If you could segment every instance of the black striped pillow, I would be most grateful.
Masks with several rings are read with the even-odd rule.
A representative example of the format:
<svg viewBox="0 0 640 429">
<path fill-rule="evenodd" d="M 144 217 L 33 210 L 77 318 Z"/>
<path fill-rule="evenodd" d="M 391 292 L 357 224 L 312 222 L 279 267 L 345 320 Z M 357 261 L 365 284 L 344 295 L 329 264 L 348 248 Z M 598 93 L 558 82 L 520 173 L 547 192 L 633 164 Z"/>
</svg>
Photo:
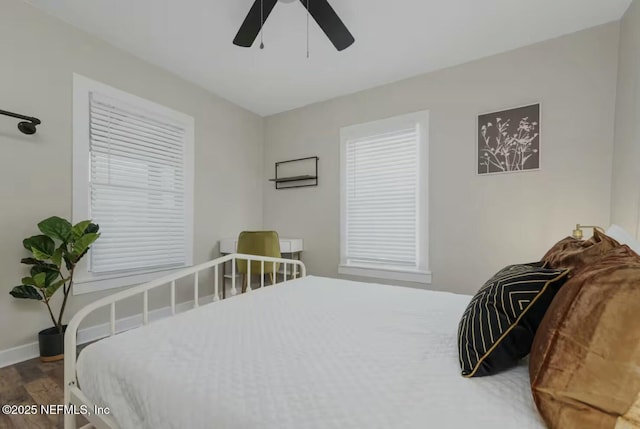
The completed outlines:
<svg viewBox="0 0 640 429">
<path fill-rule="evenodd" d="M 566 281 L 568 270 L 543 268 L 543 263 L 510 265 L 497 273 L 480 289 L 468 305 L 459 324 L 458 337 L 459 357 L 463 377 L 474 377 L 492 375 L 516 365 L 518 361 L 528 355 L 537 329 L 548 307 L 559 289 Z"/>
</svg>

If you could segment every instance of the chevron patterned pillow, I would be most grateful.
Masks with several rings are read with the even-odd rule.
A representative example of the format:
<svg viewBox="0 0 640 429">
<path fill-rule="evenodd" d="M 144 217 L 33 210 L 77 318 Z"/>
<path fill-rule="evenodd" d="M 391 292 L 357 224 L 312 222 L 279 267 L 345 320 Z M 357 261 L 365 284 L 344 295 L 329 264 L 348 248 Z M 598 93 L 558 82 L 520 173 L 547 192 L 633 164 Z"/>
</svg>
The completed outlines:
<svg viewBox="0 0 640 429">
<path fill-rule="evenodd" d="M 479 290 L 467 307 L 459 324 L 458 337 L 459 357 L 463 377 L 474 377 L 492 375 L 516 365 L 518 361 L 528 355 L 537 329 L 546 311 L 558 290 L 566 280 L 569 270 L 543 268 L 543 262 L 508 266 L 497 273 Z"/>
</svg>

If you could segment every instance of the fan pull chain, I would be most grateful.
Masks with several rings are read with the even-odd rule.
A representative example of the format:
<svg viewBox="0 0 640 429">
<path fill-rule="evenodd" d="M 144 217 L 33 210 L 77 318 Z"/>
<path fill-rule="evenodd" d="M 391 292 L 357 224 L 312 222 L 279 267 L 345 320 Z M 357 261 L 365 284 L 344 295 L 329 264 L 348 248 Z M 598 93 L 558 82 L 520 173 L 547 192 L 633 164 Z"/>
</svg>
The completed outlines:
<svg viewBox="0 0 640 429">
<path fill-rule="evenodd" d="M 308 60 L 310 56 L 309 41 L 309 17 L 310 13 L 309 8 L 309 0 L 306 0 L 307 15 L 306 20 L 307 43 L 307 47 L 306 45 L 307 50 L 306 55 Z"/>
<path fill-rule="evenodd" d="M 261 40 L 260 49 L 264 49 L 263 34 L 264 19 L 263 14 L 264 13 L 263 0 L 261 0 L 261 19 L 260 34 Z"/>
</svg>

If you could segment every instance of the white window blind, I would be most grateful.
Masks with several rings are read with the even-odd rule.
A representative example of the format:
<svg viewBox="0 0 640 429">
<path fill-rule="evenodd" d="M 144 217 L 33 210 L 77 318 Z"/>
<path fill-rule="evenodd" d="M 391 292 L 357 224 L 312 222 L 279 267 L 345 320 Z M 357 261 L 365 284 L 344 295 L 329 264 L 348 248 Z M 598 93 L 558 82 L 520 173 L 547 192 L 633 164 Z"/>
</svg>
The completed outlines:
<svg viewBox="0 0 640 429">
<path fill-rule="evenodd" d="M 97 92 L 91 92 L 90 97 L 89 127 L 90 141 L 90 218 L 100 225 L 102 236 L 91 249 L 89 271 L 95 273 L 154 270 L 187 265 L 190 245 L 188 225 L 190 208 L 186 207 L 185 190 L 185 127 L 169 118 Z"/>
<path fill-rule="evenodd" d="M 344 258 L 347 265 L 357 265 L 414 269 L 418 268 L 419 235 L 418 231 L 419 213 L 418 193 L 419 185 L 419 125 L 397 128 L 384 132 L 346 140 L 345 155 L 345 208 L 343 212 L 345 233 Z"/>
</svg>

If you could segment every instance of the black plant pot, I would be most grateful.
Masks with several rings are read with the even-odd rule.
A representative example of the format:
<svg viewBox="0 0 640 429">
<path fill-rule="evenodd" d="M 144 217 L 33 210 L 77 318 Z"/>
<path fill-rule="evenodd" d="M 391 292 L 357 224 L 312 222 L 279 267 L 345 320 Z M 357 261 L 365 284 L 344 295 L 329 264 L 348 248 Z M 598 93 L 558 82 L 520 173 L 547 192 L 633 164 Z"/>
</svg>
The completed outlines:
<svg viewBox="0 0 640 429">
<path fill-rule="evenodd" d="M 64 332 L 66 331 L 67 325 L 63 325 L 63 333 L 60 333 L 57 327 L 48 328 L 43 330 L 38 333 L 40 357 L 41 361 L 46 362 L 50 362 L 62 360 L 64 356 Z"/>
</svg>

